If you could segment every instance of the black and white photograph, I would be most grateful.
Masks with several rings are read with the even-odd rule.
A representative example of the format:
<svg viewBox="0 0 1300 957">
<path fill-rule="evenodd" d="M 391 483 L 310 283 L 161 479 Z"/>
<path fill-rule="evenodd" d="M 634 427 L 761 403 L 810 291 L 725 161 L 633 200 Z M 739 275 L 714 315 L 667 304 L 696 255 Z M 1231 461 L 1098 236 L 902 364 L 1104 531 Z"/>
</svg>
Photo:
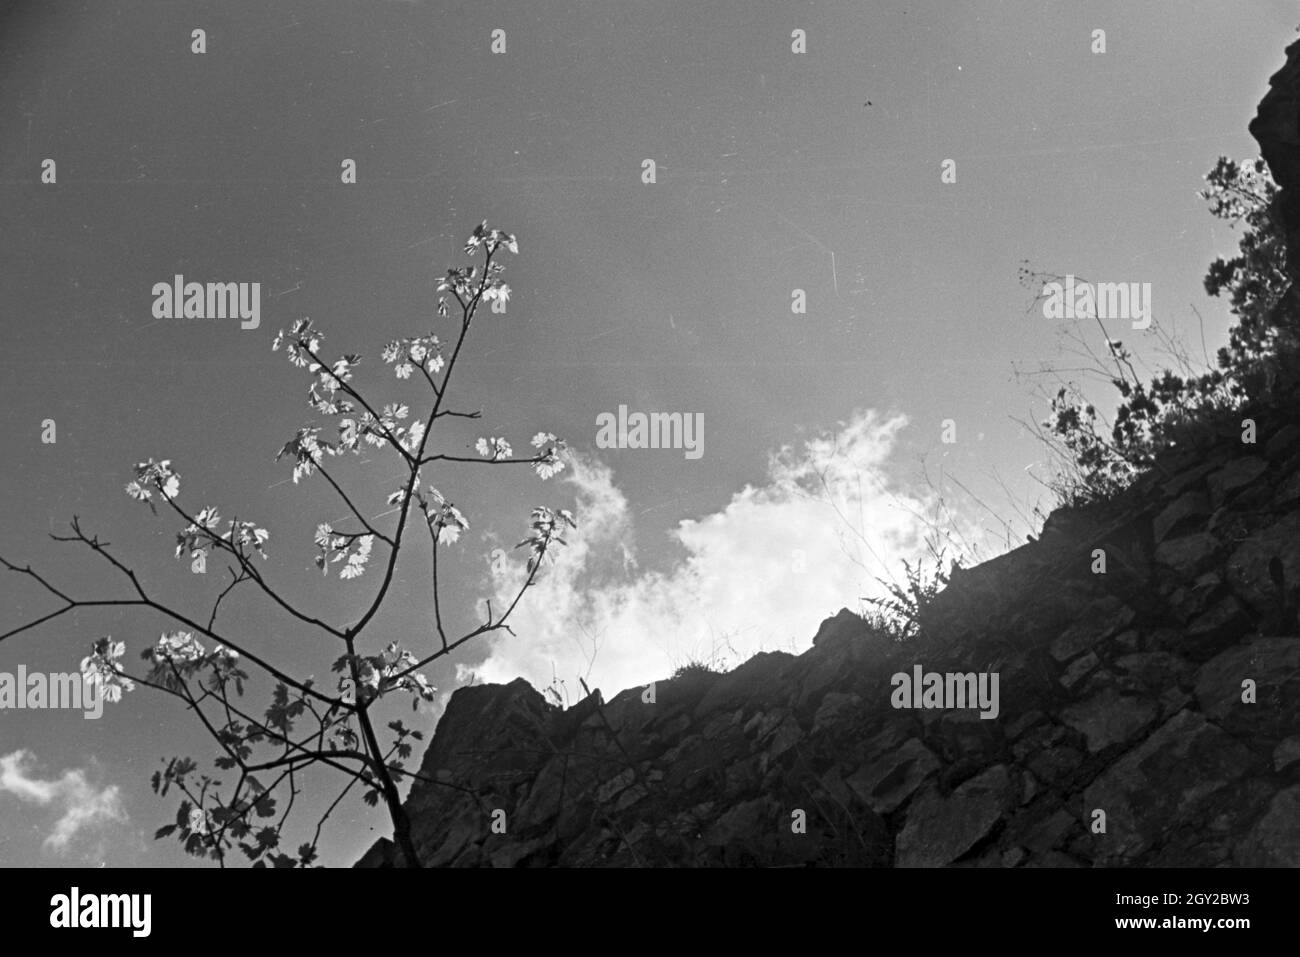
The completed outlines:
<svg viewBox="0 0 1300 957">
<path fill-rule="evenodd" d="M 525 899 L 546 915 L 600 911 L 613 928 L 700 921 L 737 904 L 758 918 L 834 894 L 833 911 L 881 924 L 923 921 L 928 942 L 971 940 L 954 907 L 993 913 L 1005 941 L 1040 925 L 1069 936 L 1255 947 L 1295 919 L 1279 894 L 1300 854 L 1300 9 L 1281 0 L 699 0 L 11 0 L 0 7 L 0 872 L 5 926 L 89 941 L 193 940 L 187 899 L 272 894 L 315 901 L 307 932 L 338 943 L 321 896 L 381 916 L 394 900 Z M 525 874 L 454 878 L 463 869 L 564 871 L 540 885 Z M 608 870 L 713 873 L 688 885 Z M 301 931 L 279 922 L 256 932 L 289 942 Z M 319 875 L 226 875 L 227 870 L 306 870 Z M 524 926 L 521 910 L 477 914 Z"/>
</svg>

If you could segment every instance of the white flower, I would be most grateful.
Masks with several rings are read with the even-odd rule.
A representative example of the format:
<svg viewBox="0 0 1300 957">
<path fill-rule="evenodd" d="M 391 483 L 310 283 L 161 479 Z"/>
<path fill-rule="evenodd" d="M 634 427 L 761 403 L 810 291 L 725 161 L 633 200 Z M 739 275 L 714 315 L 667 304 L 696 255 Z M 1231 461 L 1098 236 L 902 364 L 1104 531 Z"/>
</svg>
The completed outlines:
<svg viewBox="0 0 1300 957">
<path fill-rule="evenodd" d="M 113 642 L 110 636 L 96 640 L 92 647 L 92 654 L 81 661 L 80 670 L 84 681 L 96 686 L 105 700 L 112 702 L 120 701 L 123 693 L 134 689 L 134 681 L 118 673 L 117 661 L 125 652 L 124 642 Z"/>
<path fill-rule="evenodd" d="M 358 577 L 363 574 L 365 565 L 369 559 L 374 539 L 374 535 L 366 535 L 357 540 L 357 550 L 347 557 L 347 562 L 340 571 L 340 578 L 345 580 Z"/>
<path fill-rule="evenodd" d="M 495 460 L 502 458 L 510 458 L 513 454 L 512 448 L 504 438 L 498 437 L 487 438 L 480 437 L 477 441 L 475 447 L 477 452 L 484 457 L 489 457 Z"/>
<path fill-rule="evenodd" d="M 548 455 L 542 461 L 534 463 L 534 470 L 543 480 L 547 480 L 562 471 L 565 467 L 565 463 L 560 458 L 554 447 L 548 451 Z"/>
<path fill-rule="evenodd" d="M 152 498 L 152 493 L 141 485 L 138 481 L 132 481 L 125 486 L 126 493 L 138 501 L 148 502 Z"/>
<path fill-rule="evenodd" d="M 422 438 L 424 434 L 424 426 L 423 422 L 417 421 L 412 423 L 401 443 L 406 450 L 413 453 L 418 449 Z"/>
<path fill-rule="evenodd" d="M 194 661 L 204 656 L 204 648 L 191 632 L 178 631 L 171 634 L 164 633 L 160 638 L 152 650 L 155 660 L 169 661 L 178 664 Z"/>
</svg>

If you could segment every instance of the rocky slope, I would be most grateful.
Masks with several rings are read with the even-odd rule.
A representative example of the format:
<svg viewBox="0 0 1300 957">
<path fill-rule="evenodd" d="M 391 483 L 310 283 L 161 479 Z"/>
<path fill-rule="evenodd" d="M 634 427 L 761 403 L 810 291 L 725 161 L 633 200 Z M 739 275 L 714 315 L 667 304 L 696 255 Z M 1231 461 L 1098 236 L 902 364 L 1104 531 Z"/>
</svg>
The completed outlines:
<svg viewBox="0 0 1300 957">
<path fill-rule="evenodd" d="M 1266 408 L 1245 411 L 1257 424 L 1253 444 L 1238 426 L 1167 459 L 1137 486 L 1107 505 L 1054 514 L 1040 539 L 956 576 L 925 617 L 925 638 L 901 644 L 874 634 L 847 609 L 823 623 L 809 652 L 760 654 L 726 675 L 699 673 L 626 691 L 605 703 L 598 692 L 566 711 L 552 707 L 526 682 L 465 688 L 453 694 L 420 771 L 445 785 L 416 783 L 406 803 L 426 866 L 831 865 L 910 866 L 1300 865 L 1300 415 L 1300 396 L 1292 391 Z M 999 674 L 999 713 L 989 720 L 970 708 L 895 709 L 892 675 L 923 671 Z M 359 865 L 396 864 L 392 843 L 381 839 Z"/>
<path fill-rule="evenodd" d="M 551 706 L 526 682 L 465 688 L 453 694 L 420 771 L 406 804 L 425 866 L 836 865 L 895 866 L 1300 866 L 1300 392 L 1291 384 L 1192 447 L 1173 451 L 1127 493 L 1104 505 L 1052 514 L 1040 539 L 956 576 L 924 616 L 923 638 L 900 644 L 874 634 L 847 609 L 823 623 L 809 652 L 760 654 L 726 675 L 695 673 L 602 700 L 598 691 L 566 712 Z M 1251 127 L 1285 195 L 1279 206 L 1294 250 L 1300 246 L 1300 41 L 1295 43 Z M 894 675 L 911 675 L 917 665 L 925 672 L 998 675 L 996 718 L 969 708 L 896 708 Z M 357 866 L 399 864 L 391 841 L 380 839 Z"/>
</svg>

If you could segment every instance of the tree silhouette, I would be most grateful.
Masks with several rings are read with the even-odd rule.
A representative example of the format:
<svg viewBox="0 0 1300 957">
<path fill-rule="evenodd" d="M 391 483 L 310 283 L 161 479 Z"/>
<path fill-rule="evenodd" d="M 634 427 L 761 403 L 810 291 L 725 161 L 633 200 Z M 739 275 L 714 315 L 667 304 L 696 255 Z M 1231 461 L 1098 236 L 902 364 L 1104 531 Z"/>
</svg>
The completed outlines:
<svg viewBox="0 0 1300 957">
<path fill-rule="evenodd" d="M 201 772 L 191 757 L 174 757 L 152 777 L 153 790 L 164 796 L 174 787 L 182 796 L 174 822 L 159 829 L 155 837 L 176 836 L 187 852 L 225 864 L 236 846 L 257 867 L 309 866 L 315 861 L 323 823 L 357 783 L 371 806 L 384 801 L 407 866 L 421 866 L 397 784 L 408 777 L 446 788 L 457 784 L 423 777 L 403 766 L 423 734 L 394 719 L 385 726 L 392 738 L 383 745 L 373 709 L 390 694 L 410 694 L 415 708 L 435 695 L 421 669 L 475 638 L 502 629 L 514 635 L 507 621 L 566 528 L 577 528 L 573 515 L 564 509 L 533 508 L 530 533 L 516 546 L 529 548 L 526 579 L 500 615 L 486 603 L 486 621 L 452 638 L 444 627 L 438 575 L 438 545 L 453 545 L 469 521 L 439 490 L 421 482 L 421 468 L 437 462 L 489 465 L 530 464 L 544 481 L 564 469 L 565 444 L 547 431 L 534 435 L 532 457 L 516 459 L 508 442 L 498 437 L 478 439 L 478 458 L 428 452 L 429 439 L 445 418 L 479 419 L 482 413 L 454 411 L 446 406 L 450 381 L 480 305 L 509 298 L 498 253 L 518 253 L 517 238 L 482 222 L 464 245 L 466 255 L 483 254 L 482 264 L 449 269 L 439 284 L 438 315 L 448 320 L 451 298 L 461 315 L 450 355 L 433 332 L 388 343 L 381 355 L 399 379 L 422 378 L 433 398 L 426 416 L 412 419 L 407 405 L 393 402 L 376 410 L 352 381 L 361 356 L 348 353 L 331 361 L 322 355 L 323 334 L 305 317 L 277 335 L 272 349 L 285 348 L 291 364 L 313 377 L 307 394 L 313 410 L 336 426 L 337 440 L 322 438 L 320 427 L 302 427 L 277 455 L 293 460 L 293 483 L 319 474 L 346 505 L 356 526 L 340 530 L 325 522 L 315 528 L 316 567 L 350 581 L 378 564 L 380 584 L 353 624 L 337 626 L 297 607 L 269 582 L 258 563 L 267 561 L 268 530 L 255 522 L 231 518 L 222 533 L 217 508 L 188 509 L 180 504 L 181 478 L 168 460 L 141 462 L 125 491 L 157 514 L 159 502 L 183 521 L 174 553 L 206 564 L 209 554 L 224 561 L 229 578 L 204 623 L 146 592 L 135 572 L 73 516 L 70 534 L 51 537 L 87 547 L 130 583 L 131 597 L 103 600 L 73 598 L 37 570 L 0 558 L 5 568 L 31 578 L 63 605 L 0 636 L 2 642 L 79 608 L 138 607 L 161 613 L 178 626 L 142 653 L 148 672 L 131 676 L 122 665 L 125 643 L 101 637 L 81 664 L 83 678 L 111 702 L 141 684 L 182 700 L 219 747 L 215 769 L 238 774 L 232 786 Z M 235 591 L 255 591 L 296 620 L 335 642 L 337 687 L 330 691 L 294 675 L 221 630 L 216 621 L 223 601 Z M 436 637 L 434 650 L 421 658 L 394 642 L 374 650 L 362 638 L 387 598 L 412 525 L 427 533 L 432 560 L 431 600 Z M 367 445 L 398 457 L 407 476 L 387 500 L 398 512 L 392 529 L 384 530 L 367 519 L 326 465 L 331 458 L 359 454 Z M 294 855 L 282 850 L 284 829 L 308 768 L 332 768 L 347 781 Z M 248 669 L 258 669 L 274 681 L 271 702 L 259 718 L 242 701 Z"/>
<path fill-rule="evenodd" d="M 1106 421 L 1072 382 L 1063 383 L 1050 400 L 1050 416 L 1034 430 L 1058 455 L 1064 468 L 1053 489 L 1063 503 L 1074 505 L 1111 497 L 1152 466 L 1161 450 L 1195 441 L 1197 435 L 1216 422 L 1227 422 L 1246 402 L 1272 395 L 1294 376 L 1293 367 L 1300 350 L 1297 297 L 1287 270 L 1285 232 L 1281 225 L 1277 188 L 1262 158 L 1239 163 L 1222 156 L 1205 176 L 1207 187 L 1198 194 L 1210 203 L 1210 214 L 1242 230 L 1237 256 L 1212 261 L 1203 280 L 1208 295 L 1226 295 L 1236 322 L 1229 331 L 1229 344 L 1218 351 L 1215 368 L 1192 369 L 1190 361 L 1182 361 L 1180 374 L 1165 368 L 1143 383 L 1132 354 L 1093 314 L 1105 348 L 1098 350 L 1076 337 L 1087 372 L 1109 382 L 1122 398 L 1111 421 Z M 1021 284 L 1035 291 L 1064 278 L 1021 266 Z"/>
</svg>

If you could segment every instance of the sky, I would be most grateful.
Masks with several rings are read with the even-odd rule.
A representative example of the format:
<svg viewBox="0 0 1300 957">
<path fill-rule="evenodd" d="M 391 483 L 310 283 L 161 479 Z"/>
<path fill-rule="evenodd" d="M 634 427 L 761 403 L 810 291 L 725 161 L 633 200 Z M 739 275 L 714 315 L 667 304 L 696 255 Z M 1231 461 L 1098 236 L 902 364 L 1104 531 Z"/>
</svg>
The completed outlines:
<svg viewBox="0 0 1300 957">
<path fill-rule="evenodd" d="M 224 582 L 217 562 L 200 576 L 172 556 L 179 519 L 153 515 L 123 492 L 137 461 L 168 458 L 181 477 L 181 506 L 251 519 L 270 531 L 266 575 L 288 600 L 340 625 L 354 621 L 373 595 L 377 576 L 322 577 L 312 564 L 315 526 L 349 515 L 320 477 L 295 484 L 277 452 L 299 427 L 323 424 L 304 401 L 309 378 L 270 350 L 274 333 L 306 315 L 325 333 L 328 354 L 362 353 L 356 383 L 371 400 L 427 412 L 429 395 L 378 360 L 388 340 L 453 329 L 434 312 L 436 283 L 481 219 L 519 237 L 503 278 L 513 290 L 505 313 L 477 317 L 448 401 L 484 418 L 440 422 L 435 448 L 469 456 L 478 437 L 504 436 L 522 457 L 538 430 L 560 435 L 571 447 L 566 471 L 544 483 L 525 468 L 462 464 L 427 476 L 469 519 L 469 531 L 439 555 L 443 610 L 456 630 L 473 628 L 481 600 L 513 594 L 532 506 L 572 508 L 580 528 L 517 608 L 509 633 L 475 641 L 427 670 L 438 703 L 390 710 L 427 734 L 457 686 L 522 677 L 574 704 L 581 677 L 609 697 L 694 660 L 729 668 L 760 650 L 806 650 L 820 621 L 880 590 L 935 537 L 968 563 L 1020 544 L 1052 506 L 1048 453 L 1024 423 L 1044 417 L 1042 364 L 1071 373 L 1070 337 L 1100 333 L 1035 312 L 1018 268 L 1151 285 L 1156 328 L 1120 337 L 1158 368 L 1160 332 L 1209 357 L 1225 341 L 1230 315 L 1201 285 L 1208 262 L 1235 249 L 1237 235 L 1196 196 L 1217 156 L 1255 156 L 1246 127 L 1297 26 L 1285 2 L 1020 3 L 658 2 L 60 2 L 0 7 L 0 202 L 2 209 L 0 556 L 37 569 L 77 598 L 124 597 L 123 580 L 82 546 L 50 541 L 76 515 L 161 598 L 203 619 Z M 165 758 L 190 754 L 209 770 L 216 746 L 176 701 L 139 687 L 91 721 L 74 711 L 0 710 L 0 866 L 199 866 L 154 831 L 174 817 L 177 799 L 154 795 L 147 780 Z M 158 614 L 83 608 L 0 642 L 0 672 L 74 672 L 97 636 L 124 642 L 129 670 L 172 623 Z M 243 646 L 325 686 L 338 648 L 246 590 L 223 606 L 220 623 Z M 389 599 L 362 639 L 370 653 L 394 640 L 422 655 L 431 649 L 428 553 L 403 553 Z M 152 288 L 182 273 L 187 281 L 260 283 L 259 327 L 233 320 L 156 318 Z M 598 418 L 620 408 L 702 418 L 702 451 L 598 447 Z M 328 818 L 322 862 L 348 865 L 390 826 L 353 795 Z M 339 466 L 338 476 L 370 517 L 393 523 L 385 499 L 401 475 L 393 457 L 373 452 Z M 0 574 L 0 634 L 59 607 L 30 578 Z M 311 780 L 285 833 L 296 847 L 344 783 L 324 772 Z M 261 680 L 247 694 L 260 712 L 270 688 Z"/>
</svg>

